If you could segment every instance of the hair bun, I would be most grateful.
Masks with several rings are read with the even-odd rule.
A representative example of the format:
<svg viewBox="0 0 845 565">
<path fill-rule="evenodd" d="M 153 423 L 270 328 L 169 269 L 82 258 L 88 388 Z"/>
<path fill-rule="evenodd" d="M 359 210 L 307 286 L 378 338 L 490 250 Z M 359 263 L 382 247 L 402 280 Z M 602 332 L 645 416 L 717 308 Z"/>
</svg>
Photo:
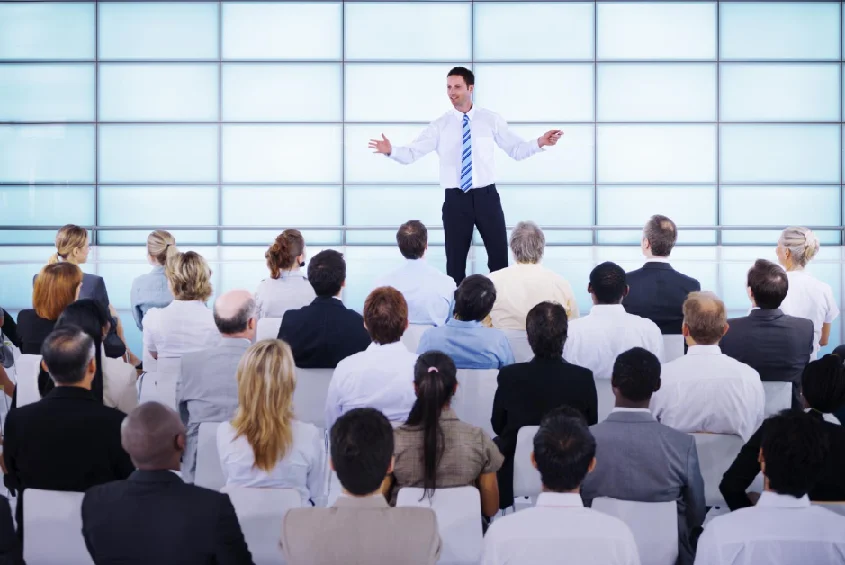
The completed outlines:
<svg viewBox="0 0 845 565">
<path fill-rule="evenodd" d="M 805 258 L 808 260 L 814 257 L 818 252 L 820 248 L 820 243 L 817 237 L 813 231 L 808 228 L 805 234 Z"/>
</svg>

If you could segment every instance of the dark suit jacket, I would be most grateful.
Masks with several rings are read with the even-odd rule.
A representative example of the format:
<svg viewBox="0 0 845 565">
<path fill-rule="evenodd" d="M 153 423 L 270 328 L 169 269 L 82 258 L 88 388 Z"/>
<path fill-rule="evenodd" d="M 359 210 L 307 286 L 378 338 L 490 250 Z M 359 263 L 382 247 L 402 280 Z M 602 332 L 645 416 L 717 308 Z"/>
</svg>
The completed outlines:
<svg viewBox="0 0 845 565">
<path fill-rule="evenodd" d="M 46 338 L 53 330 L 57 320 L 49 320 L 39 317 L 34 309 L 24 309 L 19 312 L 17 326 L 17 334 L 19 341 L 19 345 L 22 354 L 40 355 L 41 346 Z"/>
<path fill-rule="evenodd" d="M 8 499 L 4 497 L 0 497 L 0 565 L 23 565 L 21 540 L 15 534 L 14 525 L 10 505 Z"/>
<path fill-rule="evenodd" d="M 296 366 L 303 368 L 335 368 L 339 362 L 349 356 L 364 350 L 370 345 L 371 339 L 364 325 L 362 316 L 353 310 L 346 308 L 340 300 L 332 297 L 317 297 L 311 304 L 302 308 L 285 312 L 279 331 L 278 338 L 288 343 L 292 350 Z"/>
<path fill-rule="evenodd" d="M 187 484 L 170 470 L 136 471 L 125 481 L 117 481 L 92 488 L 86 492 L 82 505 L 83 535 L 90 554 L 98 565 L 149 565 L 156 564 L 181 565 L 251 565 L 253 561 L 241 530 L 234 508 L 226 494 Z"/>
<path fill-rule="evenodd" d="M 546 413 L 562 405 L 570 406 L 582 412 L 589 425 L 597 424 L 597 394 L 592 372 L 588 369 L 566 362 L 562 358 L 550 359 L 535 359 L 529 362 L 510 365 L 500 369 L 498 376 L 498 386 L 494 399 L 491 423 L 494 431 L 498 436 L 495 440 L 506 461 L 498 472 L 500 506 L 505 509 L 513 504 L 513 463 L 519 429 L 524 426 L 537 426 Z"/>
<path fill-rule="evenodd" d="M 660 329 L 662 334 L 667 335 L 680 334 L 683 318 L 682 306 L 690 292 L 701 291 L 700 283 L 695 279 L 675 271 L 669 263 L 655 262 L 648 262 L 643 267 L 626 274 L 626 278 L 630 289 L 628 294 L 623 300 L 623 306 L 628 313 L 651 319 Z"/>
</svg>

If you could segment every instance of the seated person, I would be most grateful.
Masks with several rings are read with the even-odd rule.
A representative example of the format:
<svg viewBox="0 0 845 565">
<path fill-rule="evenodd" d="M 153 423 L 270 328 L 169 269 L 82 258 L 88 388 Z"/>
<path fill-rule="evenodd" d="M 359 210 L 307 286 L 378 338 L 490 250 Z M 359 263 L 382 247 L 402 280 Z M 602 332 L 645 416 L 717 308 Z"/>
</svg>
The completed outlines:
<svg viewBox="0 0 845 565">
<path fill-rule="evenodd" d="M 545 415 L 533 440 L 532 463 L 541 475 L 543 491 L 537 499 L 536 506 L 498 519 L 493 523 L 485 536 L 482 561 L 482 565 L 570 565 L 640 565 L 639 554 L 633 535 L 627 525 L 617 518 L 584 507 L 579 491 L 583 481 L 596 467 L 596 443 L 579 412 L 567 407 L 560 407 Z"/>
<path fill-rule="evenodd" d="M 504 333 L 496 329 L 485 327 L 482 322 L 490 313 L 496 298 L 496 289 L 491 280 L 483 275 L 471 275 L 463 280 L 455 293 L 454 315 L 443 327 L 431 328 L 423 333 L 417 351 L 421 353 L 428 351 L 440 351 L 451 357 L 458 369 L 499 369 L 514 362 L 514 357 L 508 340 Z"/>
<path fill-rule="evenodd" d="M 151 272 L 138 276 L 133 280 L 130 293 L 130 298 L 133 317 L 139 330 L 143 330 L 143 317 L 150 308 L 164 308 L 172 302 L 173 298 L 165 272 L 165 267 L 168 259 L 178 253 L 175 239 L 167 230 L 155 230 L 148 235 L 146 247 L 148 263 L 153 266 Z"/>
<path fill-rule="evenodd" d="M 544 415 L 555 408 L 566 405 L 581 411 L 589 425 L 597 423 L 597 395 L 595 383 L 590 370 L 570 364 L 563 359 L 562 352 L 567 335 L 567 313 L 560 304 L 551 302 L 540 302 L 528 312 L 526 321 L 528 341 L 534 353 L 534 357 L 529 363 L 519 363 L 507 366 L 499 372 L 491 420 L 494 432 L 499 435 L 494 440 L 505 457 L 505 462 L 498 474 L 501 508 L 513 506 L 513 468 L 518 432 L 521 427 L 539 425 Z"/>
<path fill-rule="evenodd" d="M 258 310 L 258 318 L 282 318 L 288 310 L 302 308 L 311 303 L 316 297 L 315 291 L 301 270 L 305 263 L 305 243 L 300 231 L 295 229 L 285 229 L 275 240 L 265 253 L 266 262 L 271 277 L 262 281 L 256 291 L 255 297 Z"/>
<path fill-rule="evenodd" d="M 252 558 L 248 549 L 233 506 L 226 494 L 184 483 L 177 473 L 185 443 L 185 430 L 174 410 L 156 402 L 146 402 L 137 407 L 126 419 L 121 431 L 122 444 L 137 468 L 126 481 L 116 481 L 93 488 L 86 492 L 82 505 L 82 531 L 88 551 L 97 565 L 146 565 L 172 563 L 215 564 L 253 564 Z"/>
<path fill-rule="evenodd" d="M 44 340 L 53 330 L 60 315 L 67 306 L 79 298 L 83 282 L 83 273 L 79 267 L 71 263 L 60 263 L 44 266 L 36 277 L 33 287 L 32 300 L 33 308 L 20 310 L 16 328 L 20 343 L 21 354 L 39 355 Z"/>
<path fill-rule="evenodd" d="M 284 315 L 277 338 L 286 341 L 292 349 L 296 366 L 303 368 L 335 368 L 340 361 L 367 348 L 371 342 L 361 315 L 345 307 L 341 298 L 346 279 L 346 264 L 342 254 L 328 248 L 314 256 L 308 264 L 308 280 L 317 296 L 309 305 L 298 309 L 287 310 Z"/>
<path fill-rule="evenodd" d="M 752 368 L 721 353 L 718 343 L 728 330 L 725 304 L 712 292 L 692 292 L 684 303 L 682 332 L 689 347 L 687 354 L 661 366 L 661 388 L 652 396 L 650 408 L 657 420 L 674 429 L 689 433 L 701 432 L 738 435 L 746 442 L 763 422 L 765 403 L 765 392 L 758 373 Z"/>
<path fill-rule="evenodd" d="M 364 351 L 354 354 L 339 362 L 334 372 L 328 388 L 326 404 L 326 429 L 330 429 L 339 416 L 352 409 L 368 407 L 377 409 L 393 422 L 402 422 L 406 420 L 415 400 L 414 387 L 414 366 L 418 356 L 408 351 L 400 340 L 408 325 L 408 308 L 402 294 L 392 287 L 381 287 L 372 291 L 364 303 L 364 324 L 373 342 Z"/>
<path fill-rule="evenodd" d="M 433 565 L 440 555 L 440 542 L 435 513 L 429 508 L 390 508 L 382 495 L 381 484 L 393 468 L 393 430 L 388 420 L 374 408 L 352 409 L 337 420 L 330 433 L 330 466 L 336 473 L 343 490 L 332 508 L 302 508 L 289 510 L 283 520 L 280 543 L 287 565 L 386 564 Z"/>
<path fill-rule="evenodd" d="M 618 356 L 614 365 L 612 383 L 616 406 L 606 420 L 590 428 L 597 442 L 598 467 L 584 481 L 581 491 L 585 504 L 591 505 L 593 498 L 605 497 L 644 502 L 677 501 L 679 552 L 678 565 L 693 565 L 695 541 L 706 514 L 703 479 L 700 470 L 695 440 L 691 435 L 677 431 L 658 422 L 649 410 L 649 403 L 653 393 L 661 388 L 661 365 L 653 354 L 641 348 L 634 348 Z"/>
<path fill-rule="evenodd" d="M 498 448 L 482 429 L 460 421 L 449 405 L 457 389 L 456 368 L 448 355 L 434 351 L 420 355 L 415 367 L 414 382 L 417 398 L 405 424 L 395 430 L 394 465 L 391 483 L 384 485 L 390 495 L 391 503 L 395 504 L 399 489 L 406 487 L 424 488 L 428 497 L 437 489 L 471 486 L 478 486 L 481 497 L 481 514 L 492 518 L 499 510 L 499 494 L 496 474 L 504 460 Z"/>
</svg>

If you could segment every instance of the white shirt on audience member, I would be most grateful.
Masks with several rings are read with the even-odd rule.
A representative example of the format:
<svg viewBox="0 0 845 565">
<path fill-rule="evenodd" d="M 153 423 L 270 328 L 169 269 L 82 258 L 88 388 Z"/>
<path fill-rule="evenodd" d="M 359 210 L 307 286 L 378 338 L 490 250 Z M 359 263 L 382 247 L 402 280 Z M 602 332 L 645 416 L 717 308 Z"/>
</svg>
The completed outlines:
<svg viewBox="0 0 845 565">
<path fill-rule="evenodd" d="M 496 287 L 496 300 L 490 315 L 493 327 L 508 330 L 525 330 L 527 313 L 535 306 L 544 301 L 552 301 L 561 304 L 566 311 L 569 320 L 578 318 L 579 312 L 573 291 L 568 281 L 558 274 L 540 264 L 523 264 L 517 263 L 503 269 L 490 273 L 489 277 Z"/>
<path fill-rule="evenodd" d="M 385 286 L 393 287 L 401 293 L 408 304 L 409 320 L 410 324 L 438 326 L 444 325 L 449 317 L 456 287 L 454 280 L 429 264 L 423 257 L 419 259 L 406 259 L 403 265 L 397 269 L 377 279 L 374 288 Z"/>
<path fill-rule="evenodd" d="M 484 537 L 482 565 L 640 565 L 639 554 L 633 535 L 627 525 L 618 519 L 583 506 L 580 494 L 543 492 L 539 496 L 535 507 L 495 519 Z"/>
<path fill-rule="evenodd" d="M 662 366 L 661 377 L 661 387 L 652 397 L 650 407 L 653 414 L 661 423 L 682 432 L 690 433 L 701 432 L 740 435 L 745 443 L 759 427 L 764 418 L 765 392 L 758 372 L 749 366 L 722 354 L 718 345 L 695 345 L 689 347 L 687 354 Z"/>
<path fill-rule="evenodd" d="M 121 359 L 108 358 L 104 354 L 102 358 L 103 368 L 103 401 L 106 406 L 115 408 L 127 414 L 133 410 L 138 404 L 137 379 L 138 375 L 135 367 Z"/>
<path fill-rule="evenodd" d="M 611 379 L 613 366 L 618 355 L 634 347 L 642 347 L 654 354 L 661 362 L 663 358 L 663 339 L 660 329 L 651 320 L 627 313 L 621 304 L 613 305 L 594 305 L 588 315 L 569 322 L 567 339 L 564 346 L 563 358 L 570 363 L 590 369 L 595 378 Z"/>
<path fill-rule="evenodd" d="M 817 279 L 803 270 L 786 271 L 789 284 L 787 296 L 779 308 L 787 315 L 809 319 L 814 323 L 814 349 L 810 360 L 816 360 L 820 347 L 820 341 L 823 323 L 830 323 L 837 318 L 840 312 L 835 301 L 830 285 Z"/>
<path fill-rule="evenodd" d="M 212 311 L 203 302 L 196 300 L 175 300 L 166 307 L 150 309 L 144 317 L 143 342 L 144 350 L 155 353 L 158 359 L 169 358 L 180 358 L 184 353 L 199 351 L 215 347 L 220 342 L 220 334 L 214 321 Z"/>
<path fill-rule="evenodd" d="M 258 318 L 282 318 L 287 310 L 298 309 L 309 305 L 316 297 L 315 291 L 302 272 L 298 271 L 282 271 L 278 279 L 267 278 L 260 283 L 255 294 L 256 309 L 258 314 Z"/>
<path fill-rule="evenodd" d="M 812 505 L 806 495 L 800 498 L 764 490 L 755 506 L 740 509 L 713 519 L 705 528 L 699 540 L 695 565 L 824 565 L 842 564 L 845 553 L 845 518 L 825 508 Z"/>
</svg>

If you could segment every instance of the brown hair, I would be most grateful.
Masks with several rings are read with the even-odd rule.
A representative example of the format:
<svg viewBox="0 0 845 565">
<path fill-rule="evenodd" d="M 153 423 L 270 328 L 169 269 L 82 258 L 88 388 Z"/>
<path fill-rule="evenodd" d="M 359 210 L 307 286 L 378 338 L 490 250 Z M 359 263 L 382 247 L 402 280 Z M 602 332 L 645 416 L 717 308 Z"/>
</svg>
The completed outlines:
<svg viewBox="0 0 845 565">
<path fill-rule="evenodd" d="M 402 224 L 396 234 L 396 240 L 400 251 L 403 256 L 408 259 L 419 259 L 424 255 L 427 245 L 427 228 L 423 223 L 417 220 L 411 220 Z"/>
<path fill-rule="evenodd" d="M 194 300 L 207 301 L 213 292 L 210 279 L 211 271 L 204 258 L 195 252 L 189 251 L 184 253 L 179 252 L 168 259 L 165 272 L 176 300 Z"/>
<path fill-rule="evenodd" d="M 691 292 L 683 305 L 684 322 L 688 327 L 690 335 L 698 345 L 716 345 L 724 335 L 727 322 L 725 303 L 712 292 Z"/>
<path fill-rule="evenodd" d="M 147 242 L 147 253 L 156 260 L 159 265 L 166 265 L 168 259 L 178 253 L 175 239 L 167 230 L 155 230 L 148 235 Z"/>
<path fill-rule="evenodd" d="M 77 265 L 70 263 L 48 264 L 41 269 L 35 280 L 33 290 L 33 307 L 39 317 L 49 320 L 57 320 L 66 307 L 76 300 L 76 292 L 83 279 L 83 273 Z"/>
<path fill-rule="evenodd" d="M 271 272 L 271 279 L 278 279 L 281 275 L 281 271 L 292 269 L 295 265 L 296 260 L 303 252 L 305 245 L 304 240 L 300 231 L 295 229 L 286 229 L 279 235 L 265 253 L 266 263 Z"/>
<path fill-rule="evenodd" d="M 408 323 L 408 307 L 405 299 L 399 291 L 391 287 L 379 287 L 372 291 L 366 299 L 363 312 L 364 322 L 373 341 L 380 344 L 394 343 L 400 340 Z"/>
<path fill-rule="evenodd" d="M 48 264 L 55 264 L 59 262 L 60 258 L 65 259 L 71 254 L 74 249 L 81 248 L 85 246 L 88 240 L 88 232 L 83 228 L 72 224 L 68 224 L 59 229 L 56 236 L 55 243 L 57 252 L 49 258 Z"/>
<path fill-rule="evenodd" d="M 762 259 L 758 259 L 747 273 L 747 285 L 751 290 L 756 305 L 762 309 L 777 309 L 786 297 L 788 290 L 788 279 L 785 271 L 779 266 L 769 261 Z"/>
<path fill-rule="evenodd" d="M 653 215 L 649 220 L 644 229 L 643 237 L 649 241 L 653 255 L 659 257 L 668 257 L 670 254 L 677 240 L 677 228 L 674 222 L 666 216 L 660 215 Z"/>
</svg>

